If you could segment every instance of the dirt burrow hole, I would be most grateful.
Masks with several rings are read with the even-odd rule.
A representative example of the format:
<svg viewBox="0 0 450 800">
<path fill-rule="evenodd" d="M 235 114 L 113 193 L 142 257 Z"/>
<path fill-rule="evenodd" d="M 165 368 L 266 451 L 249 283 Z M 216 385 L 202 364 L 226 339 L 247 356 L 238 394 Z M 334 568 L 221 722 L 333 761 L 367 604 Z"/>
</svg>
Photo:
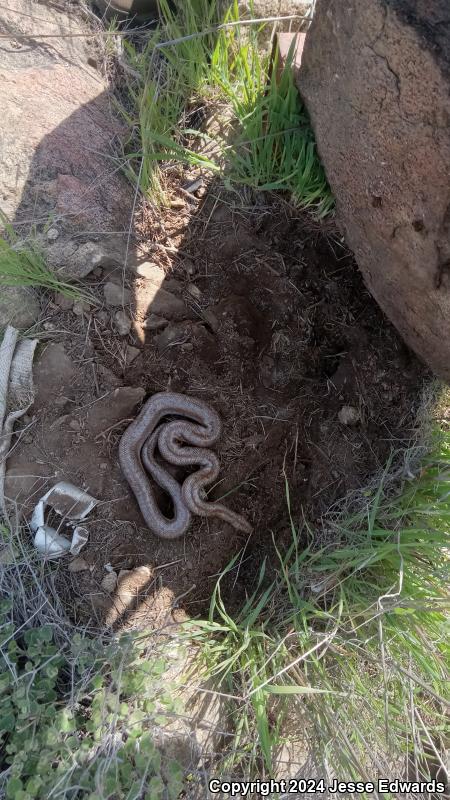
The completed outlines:
<svg viewBox="0 0 450 800">
<path fill-rule="evenodd" d="M 61 561 L 60 584 L 76 619 L 95 616 L 99 621 L 158 624 L 205 612 L 218 575 L 241 549 L 244 554 L 222 587 L 230 608 L 252 590 L 264 556 L 271 571 L 277 564 L 273 540 L 283 552 L 292 539 L 284 484 L 288 483 L 294 523 L 315 522 L 337 500 L 366 482 L 383 467 L 390 452 L 408 442 L 426 374 L 369 295 L 353 260 L 338 235 L 278 198 L 247 192 L 239 200 L 213 185 L 194 212 L 187 200 L 157 217 L 142 212 L 136 235 L 149 251 L 148 258 L 166 270 L 163 288 L 184 302 L 186 311 L 159 330 L 118 335 L 113 319 L 118 308 L 92 308 L 79 315 L 48 300 L 42 315 L 50 332 L 36 369 L 37 398 L 26 431 L 10 456 L 7 491 L 29 509 L 44 487 L 61 478 L 85 488 L 102 501 L 89 519 L 90 541 L 82 554 L 86 569 L 71 573 Z M 145 397 L 165 389 L 189 394 L 210 403 L 221 415 L 224 432 L 218 447 L 222 468 L 220 482 L 210 492 L 214 500 L 226 496 L 226 503 L 249 519 L 255 529 L 250 538 L 218 520 L 195 519 L 187 535 L 178 541 L 161 541 L 147 530 L 117 461 L 118 440 Z M 126 600 L 101 587 L 107 564 L 117 572 L 145 568 L 121 574 L 119 585 L 126 585 Z M 100 299 L 105 281 L 122 283 L 122 270 L 97 270 L 90 280 Z M 145 305 L 145 280 L 126 275 L 132 307 Z"/>
</svg>

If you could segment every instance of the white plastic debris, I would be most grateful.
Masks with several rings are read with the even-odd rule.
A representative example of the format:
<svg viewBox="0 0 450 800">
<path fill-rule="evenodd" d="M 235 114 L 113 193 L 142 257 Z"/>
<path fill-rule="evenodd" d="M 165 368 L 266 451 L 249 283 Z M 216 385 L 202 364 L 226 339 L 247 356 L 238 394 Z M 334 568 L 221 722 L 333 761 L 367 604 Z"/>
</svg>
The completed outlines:
<svg viewBox="0 0 450 800">
<path fill-rule="evenodd" d="M 81 526 L 77 526 L 73 532 L 72 540 L 70 548 L 70 552 L 74 555 L 78 555 L 87 542 L 89 537 L 89 532 L 87 528 Z"/>
<path fill-rule="evenodd" d="M 66 537 L 58 534 L 55 529 L 46 525 L 42 525 L 36 532 L 34 539 L 34 544 L 37 550 L 42 554 L 48 557 L 53 558 L 60 557 L 70 552 L 71 544 L 70 540 Z"/>
<path fill-rule="evenodd" d="M 30 523 L 31 530 L 35 533 L 34 542 L 36 548 L 41 554 L 51 558 L 56 558 L 68 553 L 78 555 L 89 539 L 89 533 L 86 527 L 75 525 L 71 539 L 58 533 L 56 529 L 46 524 L 46 513 L 47 507 L 55 512 L 65 520 L 66 526 L 70 527 L 73 523 L 83 520 L 92 510 L 99 501 L 82 490 L 67 482 L 59 482 L 42 497 L 34 508 Z"/>
</svg>

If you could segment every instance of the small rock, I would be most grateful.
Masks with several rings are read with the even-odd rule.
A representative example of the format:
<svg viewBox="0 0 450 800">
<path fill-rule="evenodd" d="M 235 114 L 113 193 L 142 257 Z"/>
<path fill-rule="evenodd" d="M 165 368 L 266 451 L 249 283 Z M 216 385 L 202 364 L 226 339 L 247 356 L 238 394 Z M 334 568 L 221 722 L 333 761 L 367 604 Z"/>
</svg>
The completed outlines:
<svg viewBox="0 0 450 800">
<path fill-rule="evenodd" d="M 194 284 L 193 283 L 189 283 L 187 287 L 188 292 L 196 299 L 201 299 L 202 295 L 202 293 L 200 289 Z"/>
<path fill-rule="evenodd" d="M 50 242 L 56 241 L 56 240 L 59 236 L 59 230 L 55 227 L 51 227 L 47 232 L 47 240 Z"/>
<path fill-rule="evenodd" d="M 359 411 L 355 408 L 351 406 L 343 406 L 339 412 L 338 417 L 339 421 L 344 425 L 349 426 L 356 425 L 360 420 L 360 415 Z"/>
<path fill-rule="evenodd" d="M 126 353 L 126 361 L 127 365 L 131 364 L 140 354 L 140 350 L 138 348 L 128 345 L 127 344 Z"/>
<path fill-rule="evenodd" d="M 107 312 L 103 310 L 101 310 L 97 312 L 95 316 L 98 321 L 102 327 L 106 327 L 109 317 Z"/>
<path fill-rule="evenodd" d="M 181 292 L 183 288 L 181 282 L 176 279 L 172 278 L 167 278 L 164 282 L 164 291 L 171 293 Z"/>
<path fill-rule="evenodd" d="M 153 262 L 146 261 L 137 265 L 134 269 L 135 273 L 145 279 L 157 283 L 160 287 L 165 279 L 165 273 L 163 269 L 157 264 Z"/>
<path fill-rule="evenodd" d="M 72 312 L 77 316 L 82 316 L 90 311 L 90 304 L 84 301 L 76 301 L 73 305 Z"/>
<path fill-rule="evenodd" d="M 110 306 L 120 306 L 129 304 L 131 300 L 131 294 L 130 290 L 122 286 L 119 286 L 109 281 L 103 287 L 104 296 L 106 304 Z"/>
<path fill-rule="evenodd" d="M 157 316 L 157 315 L 152 313 L 146 318 L 142 324 L 142 327 L 147 330 L 157 330 L 163 328 L 168 324 L 168 320 L 162 317 Z"/>
<path fill-rule="evenodd" d="M 72 239 L 61 238 L 62 240 L 52 242 L 46 250 L 47 261 L 50 267 L 57 271 L 58 275 L 63 278 L 82 279 L 91 273 L 97 267 L 103 267 L 116 266 L 122 263 L 123 259 L 124 247 L 117 248 L 113 243 L 87 242 L 80 244 Z"/>
<path fill-rule="evenodd" d="M 130 317 L 122 310 L 118 310 L 114 316 L 114 320 L 115 326 L 120 336 L 127 336 L 130 332 L 132 323 Z"/>
<path fill-rule="evenodd" d="M 169 291 L 150 281 L 145 281 L 143 286 L 140 287 L 137 297 L 137 313 L 147 316 L 151 313 L 169 319 L 183 319 L 189 316 L 189 313 L 184 302 L 178 297 Z"/>
<path fill-rule="evenodd" d="M 180 608 L 175 608 L 172 612 L 172 618 L 174 623 L 181 624 L 188 622 L 190 618 L 184 609 Z"/>
<path fill-rule="evenodd" d="M 181 350 L 184 352 L 188 352 L 192 351 L 194 347 L 193 343 L 189 342 L 182 344 L 181 346 Z"/>
<path fill-rule="evenodd" d="M 68 566 L 68 571 L 72 573 L 76 573 L 89 570 L 89 565 L 82 557 L 77 557 L 70 562 Z"/>
<path fill-rule="evenodd" d="M 100 470 L 104 471 L 105 470 L 108 468 L 108 463 L 106 462 L 101 462 L 99 466 Z"/>
<path fill-rule="evenodd" d="M 114 570 L 105 576 L 101 582 L 101 586 L 103 590 L 110 593 L 114 591 L 116 587 L 117 583 L 117 574 Z"/>
<path fill-rule="evenodd" d="M 175 323 L 167 326 L 163 332 L 155 337 L 155 343 L 160 353 L 163 353 L 167 348 L 176 343 L 183 344 L 186 342 L 187 334 L 186 325 L 183 323 Z"/>
<path fill-rule="evenodd" d="M 108 280 L 112 283 L 121 288 L 124 286 L 124 278 L 122 269 L 116 269 L 118 270 L 109 271 Z"/>
<path fill-rule="evenodd" d="M 40 313 L 40 308 L 38 299 L 32 290 L 21 286 L 15 287 L 2 286 L 0 298 L 0 328 L 5 328 L 9 323 L 19 329 L 24 330 L 32 326 L 38 318 Z"/>
<path fill-rule="evenodd" d="M 44 323 L 43 324 L 43 329 L 47 331 L 51 331 L 56 329 L 56 325 L 54 323 L 50 322 L 46 322 Z"/>
<path fill-rule="evenodd" d="M 72 419 L 69 423 L 69 428 L 70 428 L 74 431 L 79 431 L 80 429 L 80 424 L 78 420 L 74 419 Z"/>
<path fill-rule="evenodd" d="M 73 307 L 74 303 L 73 298 L 67 297 L 61 292 L 56 292 L 54 299 L 56 304 L 61 310 L 65 311 L 69 310 Z"/>
</svg>

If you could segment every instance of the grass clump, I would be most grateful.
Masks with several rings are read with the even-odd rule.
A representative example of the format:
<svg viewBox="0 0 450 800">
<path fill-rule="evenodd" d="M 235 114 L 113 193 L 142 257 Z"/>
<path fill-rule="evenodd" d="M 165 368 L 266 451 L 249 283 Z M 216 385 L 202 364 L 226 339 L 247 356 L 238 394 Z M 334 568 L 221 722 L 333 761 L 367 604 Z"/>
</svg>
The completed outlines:
<svg viewBox="0 0 450 800">
<path fill-rule="evenodd" d="M 264 190 L 286 190 L 300 206 L 311 208 L 322 217 L 333 209 L 333 199 L 320 161 L 307 115 L 295 85 L 292 68 L 293 48 L 280 76 L 268 53 L 261 50 L 258 34 L 262 25 L 242 25 L 237 0 L 223 13 L 221 4 L 204 0 L 190 0 L 172 12 L 166 0 L 161 1 L 162 24 L 140 51 L 130 43 L 125 44 L 129 61 L 137 80 L 127 80 L 131 109 L 123 111 L 132 133 L 126 152 L 127 172 L 152 201 L 164 202 L 165 175 L 168 165 L 178 162 L 210 173 L 222 175 L 228 182 Z M 202 127 L 196 118 L 214 110 L 220 122 L 215 133 Z"/>
<path fill-rule="evenodd" d="M 61 293 L 65 296 L 77 300 L 84 300 L 91 303 L 95 301 L 91 294 L 71 283 L 59 280 L 55 274 L 48 268 L 43 255 L 37 246 L 31 240 L 23 241 L 17 236 L 12 225 L 0 213 L 0 223 L 4 228 L 3 236 L 0 236 L 0 286 L 15 287 L 21 286 L 42 289 Z"/>
<path fill-rule="evenodd" d="M 445 711 L 448 706 L 448 551 L 450 535 L 450 432 L 441 432 L 434 452 L 424 460 L 420 474 L 395 497 L 382 479 L 375 491 L 366 493 L 364 507 L 353 515 L 344 512 L 325 521 L 329 543 L 318 547 L 310 530 L 299 531 L 292 522 L 292 544 L 287 553 L 279 555 L 279 574 L 269 587 L 257 590 L 237 617 L 230 616 L 222 604 L 219 588 L 213 598 L 209 619 L 203 622 L 196 636 L 201 643 L 203 660 L 210 672 L 217 675 L 228 692 L 242 698 L 235 711 L 236 747 L 230 761 L 251 775 L 259 762 L 271 776 L 274 754 L 281 742 L 283 712 L 291 719 L 297 714 L 316 749 L 315 759 L 322 761 L 323 775 L 344 780 L 372 780 L 376 777 L 408 777 L 413 780 L 430 780 L 438 769 L 443 780 L 446 720 Z M 256 724 L 259 740 L 255 745 L 252 730 Z M 274 714 L 274 694 L 278 699 Z"/>
<path fill-rule="evenodd" d="M 47 800 L 51 797 L 97 800 L 115 797 L 137 800 L 143 796 L 173 800 L 179 796 L 183 783 L 183 770 L 175 760 L 163 759 L 155 744 L 153 733 L 155 726 L 164 726 L 170 717 L 180 713 L 180 702 L 174 695 L 172 684 L 167 681 L 168 660 L 158 642 L 136 634 L 100 635 L 72 628 L 53 589 L 54 570 L 33 555 L 18 534 L 12 535 L 5 525 L 1 530 L 2 556 L 0 615 L 0 794 L 10 800 Z"/>
</svg>

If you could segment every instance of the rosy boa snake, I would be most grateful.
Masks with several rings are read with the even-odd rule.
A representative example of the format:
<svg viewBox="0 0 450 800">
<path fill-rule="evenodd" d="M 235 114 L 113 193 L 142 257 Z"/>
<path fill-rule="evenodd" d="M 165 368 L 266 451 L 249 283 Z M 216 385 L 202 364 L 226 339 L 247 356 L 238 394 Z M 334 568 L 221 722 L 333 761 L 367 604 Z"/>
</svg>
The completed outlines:
<svg viewBox="0 0 450 800">
<path fill-rule="evenodd" d="M 217 413 L 202 401 L 178 393 L 162 392 L 154 395 L 146 402 L 138 416 L 125 431 L 119 443 L 119 459 L 122 470 L 134 493 L 147 526 L 154 533 L 164 539 L 173 539 L 182 536 L 189 528 L 192 514 L 219 518 L 241 531 L 250 533 L 253 529 L 245 518 L 217 502 L 207 502 L 203 496 L 204 487 L 216 480 L 220 469 L 220 462 L 215 453 L 209 449 L 221 435 L 221 422 Z M 156 449 L 168 463 L 178 466 L 200 466 L 198 470 L 186 478 L 181 486 L 177 481 L 156 459 Z M 174 511 L 173 519 L 166 518 L 158 507 L 147 473 L 171 498 Z M 163 418 L 182 415 L 183 419 L 159 424 Z"/>
</svg>

